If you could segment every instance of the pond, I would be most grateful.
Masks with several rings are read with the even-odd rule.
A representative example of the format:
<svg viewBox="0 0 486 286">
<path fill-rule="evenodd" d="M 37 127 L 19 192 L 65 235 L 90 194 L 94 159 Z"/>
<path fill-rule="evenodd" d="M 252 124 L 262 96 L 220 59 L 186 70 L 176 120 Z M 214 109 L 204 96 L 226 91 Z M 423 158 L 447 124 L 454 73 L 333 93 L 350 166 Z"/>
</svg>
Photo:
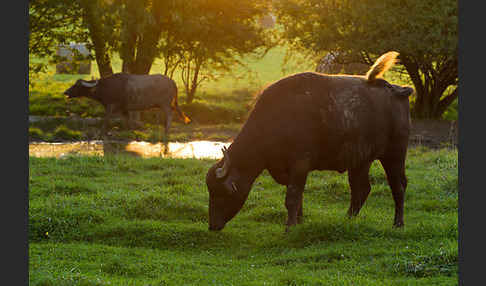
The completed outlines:
<svg viewBox="0 0 486 286">
<path fill-rule="evenodd" d="M 94 141 L 65 142 L 61 143 L 31 142 L 29 145 L 29 156 L 38 157 L 54 157 L 61 158 L 70 155 L 96 155 L 103 156 L 113 154 L 127 154 L 147 158 L 152 157 L 175 158 L 193 158 L 200 159 L 204 158 L 215 159 L 223 158 L 221 149 L 225 146 L 228 147 L 232 142 L 204 141 L 194 141 L 181 143 L 179 142 L 170 142 L 166 145 L 162 143 L 153 143 L 142 141 L 131 141 L 131 142 L 94 140 Z"/>
</svg>

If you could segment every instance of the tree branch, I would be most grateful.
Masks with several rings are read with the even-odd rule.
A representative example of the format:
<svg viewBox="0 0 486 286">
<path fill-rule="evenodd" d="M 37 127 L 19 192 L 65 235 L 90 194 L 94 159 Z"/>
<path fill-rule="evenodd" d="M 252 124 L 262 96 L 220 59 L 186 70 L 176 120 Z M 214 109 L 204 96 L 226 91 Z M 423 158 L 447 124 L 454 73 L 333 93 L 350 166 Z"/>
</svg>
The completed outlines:
<svg viewBox="0 0 486 286">
<path fill-rule="evenodd" d="M 452 92 L 441 100 L 438 105 L 437 110 L 437 114 L 440 115 L 447 109 L 449 105 L 453 103 L 455 99 L 457 99 L 459 94 L 458 91 L 459 88 L 457 86 Z"/>
</svg>

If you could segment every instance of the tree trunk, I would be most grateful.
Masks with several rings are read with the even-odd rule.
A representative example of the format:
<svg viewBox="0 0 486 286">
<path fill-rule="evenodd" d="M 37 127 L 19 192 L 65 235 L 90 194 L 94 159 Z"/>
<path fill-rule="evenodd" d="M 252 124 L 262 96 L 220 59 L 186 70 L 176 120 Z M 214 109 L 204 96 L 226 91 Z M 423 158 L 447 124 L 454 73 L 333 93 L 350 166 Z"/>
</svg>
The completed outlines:
<svg viewBox="0 0 486 286">
<path fill-rule="evenodd" d="M 193 89 L 190 89 L 192 90 L 187 91 L 186 104 L 189 104 L 193 102 L 195 95 L 195 91 L 197 90 Z"/>
<path fill-rule="evenodd" d="M 81 5 L 84 11 L 83 15 L 83 19 L 87 26 L 94 47 L 95 53 L 95 57 L 98 67 L 101 79 L 113 75 L 113 70 L 111 64 L 110 56 L 105 39 L 103 32 L 101 20 L 101 16 L 99 12 L 99 7 L 97 7 L 96 3 L 92 3 L 87 1 L 81 1 Z"/>
<path fill-rule="evenodd" d="M 146 10 L 145 6 L 140 6 L 140 1 L 132 1 L 126 1 L 126 5 L 123 18 L 123 34 L 120 54 L 123 61 L 122 66 L 122 71 L 127 73 L 138 74 L 148 74 L 157 55 L 158 51 L 157 45 L 160 38 L 161 32 L 160 16 L 159 12 L 160 8 L 153 7 L 150 15 Z M 153 3 L 156 7 L 158 2 Z M 146 2 L 144 5 L 148 5 Z"/>
<path fill-rule="evenodd" d="M 435 65 L 422 63 L 420 66 L 414 58 L 401 55 L 401 62 L 405 67 L 415 87 L 415 101 L 411 109 L 411 114 L 413 118 L 426 119 L 440 119 L 447 108 L 458 96 L 457 87 L 451 94 L 442 96 L 449 86 L 457 84 L 457 64 L 453 58 Z"/>
<path fill-rule="evenodd" d="M 105 78 L 110 76 L 113 74 L 113 70 L 111 64 L 110 56 L 109 56 L 103 46 L 102 48 L 95 48 L 96 57 L 96 61 L 98 66 L 99 73 L 101 78 Z"/>
<path fill-rule="evenodd" d="M 137 35 L 135 34 L 131 34 L 124 39 L 121 45 L 121 49 L 120 54 L 122 61 L 122 72 L 125 73 L 130 73 L 133 68 L 134 63 L 135 59 L 135 48 L 137 40 Z"/>
<path fill-rule="evenodd" d="M 160 38 L 161 30 L 160 25 L 157 25 L 157 20 L 156 23 L 151 25 L 147 24 L 137 44 L 136 58 L 134 65 L 134 69 L 131 73 L 138 74 L 148 74 L 157 55 L 157 44 Z"/>
<path fill-rule="evenodd" d="M 196 64 L 196 65 L 194 73 L 192 80 L 190 92 L 188 95 L 187 99 L 187 103 L 189 104 L 193 102 L 195 95 L 196 90 L 200 82 L 199 80 L 198 82 L 199 73 L 201 65 L 198 61 Z"/>
</svg>

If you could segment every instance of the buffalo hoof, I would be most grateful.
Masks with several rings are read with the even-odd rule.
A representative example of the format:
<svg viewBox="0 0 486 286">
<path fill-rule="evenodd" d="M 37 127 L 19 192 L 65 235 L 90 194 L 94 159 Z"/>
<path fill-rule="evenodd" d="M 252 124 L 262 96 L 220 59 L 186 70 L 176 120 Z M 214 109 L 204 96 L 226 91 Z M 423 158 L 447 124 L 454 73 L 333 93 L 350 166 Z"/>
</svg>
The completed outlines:
<svg viewBox="0 0 486 286">
<path fill-rule="evenodd" d="M 287 233 L 291 231 L 291 230 L 295 228 L 295 225 L 287 225 L 285 229 L 285 233 Z"/>
<path fill-rule="evenodd" d="M 210 231 L 220 231 L 224 228 L 222 227 L 211 227 L 211 226 L 207 229 Z"/>
<path fill-rule="evenodd" d="M 404 227 L 404 223 L 402 222 L 395 222 L 393 225 L 394 228 L 403 228 Z"/>
</svg>

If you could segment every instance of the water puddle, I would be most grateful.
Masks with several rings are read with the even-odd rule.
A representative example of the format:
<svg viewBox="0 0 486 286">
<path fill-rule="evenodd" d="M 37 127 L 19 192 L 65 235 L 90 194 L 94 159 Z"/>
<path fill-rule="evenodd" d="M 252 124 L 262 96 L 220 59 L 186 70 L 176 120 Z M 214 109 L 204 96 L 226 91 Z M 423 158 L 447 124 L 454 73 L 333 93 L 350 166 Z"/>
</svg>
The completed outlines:
<svg viewBox="0 0 486 286">
<path fill-rule="evenodd" d="M 175 142 L 169 142 L 167 146 L 162 143 L 153 143 L 141 141 L 122 142 L 112 141 L 86 141 L 62 143 L 48 143 L 42 142 L 29 144 L 29 156 L 38 157 L 54 157 L 61 158 L 70 155 L 93 155 L 104 156 L 112 154 L 127 154 L 147 158 L 152 157 L 175 158 L 193 158 L 200 159 L 204 158 L 217 159 L 222 157 L 221 148 L 230 146 L 231 142 L 203 141 L 195 141 L 183 143 Z"/>
</svg>

